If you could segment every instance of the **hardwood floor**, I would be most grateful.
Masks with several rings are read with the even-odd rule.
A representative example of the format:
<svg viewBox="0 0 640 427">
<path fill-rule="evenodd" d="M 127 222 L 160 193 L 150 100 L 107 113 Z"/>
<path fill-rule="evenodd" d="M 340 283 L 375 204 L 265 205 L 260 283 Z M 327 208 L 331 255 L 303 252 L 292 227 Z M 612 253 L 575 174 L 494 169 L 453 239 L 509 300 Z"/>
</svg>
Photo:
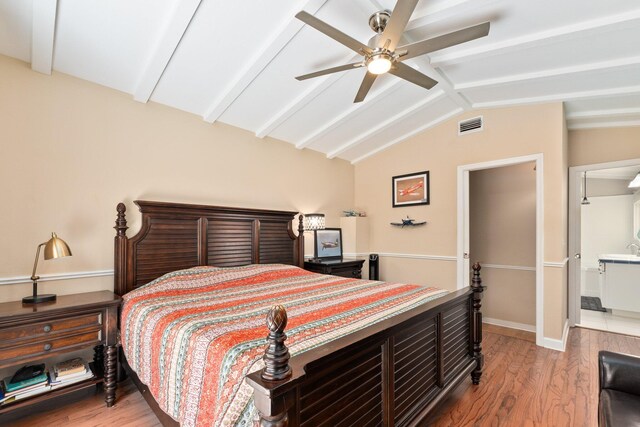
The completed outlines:
<svg viewBox="0 0 640 427">
<path fill-rule="evenodd" d="M 571 328 L 565 353 L 536 347 L 533 333 L 523 337 L 522 332 L 486 325 L 483 345 L 485 356 L 485 369 L 480 385 L 473 387 L 469 381 L 465 381 L 450 398 L 445 401 L 427 424 L 437 426 L 597 426 L 598 384 L 598 369 L 597 354 L 600 349 L 640 355 L 640 338 L 581 328 Z"/>
<path fill-rule="evenodd" d="M 485 324 L 483 348 L 485 353 L 485 369 L 480 386 L 472 386 L 470 379 L 463 382 L 453 395 L 442 403 L 434 415 L 428 420 L 427 425 L 436 426 L 597 426 L 598 379 L 597 374 L 597 352 L 602 349 L 640 355 L 640 338 L 574 327 L 570 332 L 566 353 L 558 352 L 535 346 L 534 334 Z M 0 418 L 0 424 L 15 427 L 58 425 L 78 427 L 117 426 L 155 427 L 161 425 L 131 381 L 119 383 L 117 404 L 111 408 L 105 408 L 102 393 L 84 394 L 48 411 L 19 418 Z"/>
</svg>

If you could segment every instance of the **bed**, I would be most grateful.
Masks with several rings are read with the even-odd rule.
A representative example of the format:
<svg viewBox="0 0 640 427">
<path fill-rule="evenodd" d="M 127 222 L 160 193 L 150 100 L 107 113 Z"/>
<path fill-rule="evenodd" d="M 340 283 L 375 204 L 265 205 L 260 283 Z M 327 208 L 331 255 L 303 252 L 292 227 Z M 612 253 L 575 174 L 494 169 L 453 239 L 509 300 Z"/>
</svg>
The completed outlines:
<svg viewBox="0 0 640 427">
<path fill-rule="evenodd" d="M 312 336 L 313 345 L 302 345 L 299 318 L 301 308 L 291 301 L 262 296 L 268 301 L 250 313 L 254 361 L 259 369 L 251 372 L 226 369 L 238 376 L 244 390 L 235 394 L 247 395 L 252 408 L 246 409 L 238 422 L 250 425 L 258 422 L 263 426 L 352 425 L 416 425 L 469 374 L 476 385 L 482 374 L 483 358 L 481 348 L 481 302 L 483 287 L 480 278 L 480 266 L 475 264 L 471 288 L 444 294 L 431 289 L 319 275 L 302 270 L 304 253 L 302 216 L 297 217 L 298 235 L 293 232 L 294 212 L 141 201 L 135 201 L 142 214 L 141 230 L 128 239 L 125 204 L 117 206 L 115 249 L 115 292 L 141 305 L 124 304 L 120 336 L 129 353 L 121 353 L 122 364 L 162 423 L 169 425 L 202 425 L 202 416 L 180 418 L 170 409 L 175 403 L 161 394 L 167 387 L 179 387 L 160 366 L 142 368 L 148 357 L 135 355 L 135 350 L 143 348 L 145 334 L 128 323 L 132 313 L 159 313 L 173 308 L 146 307 L 148 294 L 179 295 L 184 306 L 197 304 L 186 288 L 193 288 L 198 296 L 204 291 L 181 278 L 195 276 L 206 291 L 218 295 L 219 287 L 232 281 L 258 289 L 284 289 L 274 282 L 275 275 L 306 289 L 327 288 L 331 301 L 355 287 L 370 293 L 415 294 L 415 301 L 398 297 L 400 310 L 391 317 L 386 311 L 375 312 L 376 320 L 359 323 L 358 327 L 345 327 L 348 333 L 335 333 L 331 340 Z M 197 395 L 219 393 L 208 400 L 201 398 L 199 413 L 220 412 L 212 406 L 225 394 L 205 386 Z M 267 339 L 256 337 L 256 322 L 266 322 L 261 333 Z M 352 314 L 371 309 L 368 305 L 352 309 Z M 392 306 L 395 299 L 385 294 L 385 304 Z M 266 282 L 250 282 L 260 275 L 266 275 Z M 159 386 L 158 372 L 163 372 L 165 383 Z M 155 330 L 146 334 L 156 338 L 163 333 Z M 233 287 L 236 294 L 244 293 L 246 289 Z M 226 418 L 217 425 L 233 424 Z M 180 395 L 174 390 L 167 390 L 173 396 Z M 331 325 L 329 333 L 340 330 Z M 294 325 L 287 329 L 288 317 Z M 185 361 L 195 357 L 184 354 Z M 151 323 L 157 327 L 160 317 Z M 194 402 L 182 406 L 193 408 Z"/>
</svg>

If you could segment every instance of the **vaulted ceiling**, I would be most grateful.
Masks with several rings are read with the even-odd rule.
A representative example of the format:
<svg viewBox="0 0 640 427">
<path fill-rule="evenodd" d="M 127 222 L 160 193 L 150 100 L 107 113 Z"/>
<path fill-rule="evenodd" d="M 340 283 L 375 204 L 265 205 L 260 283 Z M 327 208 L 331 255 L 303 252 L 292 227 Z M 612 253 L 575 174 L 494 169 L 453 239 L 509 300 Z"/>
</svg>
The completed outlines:
<svg viewBox="0 0 640 427">
<path fill-rule="evenodd" d="M 472 109 L 565 101 L 569 129 L 640 125 L 640 5 L 637 0 L 420 0 L 404 34 L 407 41 L 418 41 L 489 20 L 491 25 L 489 36 L 409 60 L 408 64 L 440 82 L 429 91 L 388 74 L 379 77 L 364 103 L 352 103 L 366 69 L 358 69 L 300 82 L 293 77 L 353 61 L 358 55 L 293 17 L 303 9 L 365 44 L 373 34 L 367 23 L 370 14 L 383 9 L 394 10 L 395 0 L 317 0 L 295 1 L 241 0 L 0 0 L 0 53 L 32 63 L 33 70 L 51 74 L 51 69 L 129 93 L 136 102 L 158 102 L 201 116 L 207 122 L 219 121 L 255 132 L 258 137 L 269 136 L 355 163 L 460 113 Z"/>
</svg>

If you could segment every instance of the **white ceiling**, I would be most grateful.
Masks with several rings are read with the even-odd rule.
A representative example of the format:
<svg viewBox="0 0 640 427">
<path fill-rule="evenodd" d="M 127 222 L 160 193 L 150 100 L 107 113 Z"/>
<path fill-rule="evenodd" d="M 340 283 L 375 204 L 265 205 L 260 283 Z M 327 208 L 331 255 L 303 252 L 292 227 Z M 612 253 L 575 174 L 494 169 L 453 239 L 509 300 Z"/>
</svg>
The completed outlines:
<svg viewBox="0 0 640 427">
<path fill-rule="evenodd" d="M 355 162 L 456 115 L 472 109 L 560 101 L 565 101 L 569 129 L 640 125 L 640 3 L 636 0 L 421 0 L 407 28 L 406 40 L 416 41 L 491 20 L 490 36 L 406 61 L 440 82 L 429 91 L 387 74 L 378 79 L 362 104 L 352 104 L 365 70 L 359 69 L 300 82 L 293 77 L 353 60 L 353 52 L 293 17 L 303 9 L 364 43 L 372 36 L 367 17 L 379 9 L 393 9 L 395 0 L 218 1 L 213 0 L 0 0 L 0 53 L 32 63 L 33 70 L 50 73 L 51 69 L 129 93 L 138 102 L 154 101 L 202 116 L 208 122 L 220 121 L 255 132 L 258 137 L 272 136 L 296 145 Z"/>
<path fill-rule="evenodd" d="M 588 178 L 609 179 L 631 180 L 636 177 L 637 174 L 640 173 L 640 164 L 635 166 L 622 167 L 606 169 L 601 169 L 588 171 Z"/>
</svg>

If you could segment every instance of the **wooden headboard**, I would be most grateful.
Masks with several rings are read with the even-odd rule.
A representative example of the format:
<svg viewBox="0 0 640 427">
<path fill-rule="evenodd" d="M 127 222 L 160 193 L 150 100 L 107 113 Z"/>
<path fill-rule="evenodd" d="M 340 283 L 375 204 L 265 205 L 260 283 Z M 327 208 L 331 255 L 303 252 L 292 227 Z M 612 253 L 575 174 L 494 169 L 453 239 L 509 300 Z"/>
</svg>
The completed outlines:
<svg viewBox="0 0 640 427">
<path fill-rule="evenodd" d="M 142 214 L 142 225 L 140 231 L 131 238 L 126 237 L 127 223 L 125 215 L 126 207 L 122 202 L 117 205 L 114 275 L 114 293 L 122 295 L 169 272 L 201 265 L 225 267 L 264 263 L 283 263 L 302 267 L 304 263 L 304 249 L 302 215 L 298 218 L 298 237 L 292 231 L 292 221 L 297 212 L 253 209 L 145 201 L 135 201 Z"/>
</svg>

